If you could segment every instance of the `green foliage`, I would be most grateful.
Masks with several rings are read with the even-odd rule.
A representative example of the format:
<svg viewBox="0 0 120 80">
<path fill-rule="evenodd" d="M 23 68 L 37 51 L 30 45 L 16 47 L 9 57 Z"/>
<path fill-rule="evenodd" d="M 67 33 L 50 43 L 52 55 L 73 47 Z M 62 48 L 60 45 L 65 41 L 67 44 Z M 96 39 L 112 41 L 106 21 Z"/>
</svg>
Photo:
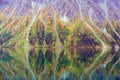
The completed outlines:
<svg viewBox="0 0 120 80">
<path fill-rule="evenodd" d="M 63 39 L 67 39 L 67 38 L 71 33 L 71 31 L 65 27 L 64 29 L 61 29 L 59 26 L 58 31 L 59 35 L 61 35 L 65 38 Z"/>
</svg>

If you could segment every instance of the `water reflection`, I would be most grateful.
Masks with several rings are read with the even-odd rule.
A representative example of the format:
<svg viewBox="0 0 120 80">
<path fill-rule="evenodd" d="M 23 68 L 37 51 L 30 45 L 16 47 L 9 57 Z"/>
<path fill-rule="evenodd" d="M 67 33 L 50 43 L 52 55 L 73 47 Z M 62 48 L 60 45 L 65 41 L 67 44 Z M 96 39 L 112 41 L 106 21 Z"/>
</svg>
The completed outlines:
<svg viewBox="0 0 120 80">
<path fill-rule="evenodd" d="M 52 50 L 48 49 L 45 54 L 46 61 L 49 63 L 52 63 L 53 54 Z"/>
<path fill-rule="evenodd" d="M 3 62 L 10 61 L 12 60 L 12 57 L 1 49 L 0 52 L 0 61 L 5 61 Z"/>
<path fill-rule="evenodd" d="M 31 79 L 30 75 L 31 76 L 29 73 L 29 71 L 26 67 L 24 63 L 24 59 L 21 59 L 21 56 L 17 57 L 19 56 L 16 56 L 20 54 L 24 52 L 19 52 L 21 53 L 18 52 L 19 50 L 17 52 L 13 49 L 1 49 L 0 52 L 0 80 L 30 80 Z"/>
<path fill-rule="evenodd" d="M 79 57 L 80 61 L 87 62 L 89 58 L 94 57 L 96 53 L 97 55 L 98 52 L 97 51 L 93 49 L 94 50 L 88 50 L 90 49 L 83 50 L 77 49 L 77 54 L 82 57 Z"/>
<path fill-rule="evenodd" d="M 28 59 L 29 63 L 26 62 L 25 51 L 24 49 L 17 50 L 13 49 L 1 49 L 0 52 L 0 79 L 3 80 L 30 80 L 34 78 L 29 77 L 33 75 L 37 78 L 34 79 L 41 80 L 82 80 L 115 80 L 120 79 L 119 75 L 120 73 L 120 52 L 110 51 L 106 53 L 100 57 L 99 56 L 101 54 L 101 51 L 98 51 L 94 49 L 85 49 L 84 51 L 84 48 L 66 48 L 62 49 L 52 48 L 34 48 L 30 50 L 29 53 Z M 90 71 L 86 73 L 87 69 L 92 66 L 92 64 L 93 66 Z M 99 58 L 94 66 L 93 63 L 98 57 L 99 57 Z M 31 75 L 31 70 L 34 73 L 32 74 Z M 28 68 L 28 63 L 29 65 L 30 68 Z M 19 54 L 23 53 L 22 55 Z M 84 76 L 81 75 L 85 74 L 84 75 Z M 19 55 L 19 58 L 18 56 Z M 81 78 L 82 77 L 84 78 Z"/>
</svg>

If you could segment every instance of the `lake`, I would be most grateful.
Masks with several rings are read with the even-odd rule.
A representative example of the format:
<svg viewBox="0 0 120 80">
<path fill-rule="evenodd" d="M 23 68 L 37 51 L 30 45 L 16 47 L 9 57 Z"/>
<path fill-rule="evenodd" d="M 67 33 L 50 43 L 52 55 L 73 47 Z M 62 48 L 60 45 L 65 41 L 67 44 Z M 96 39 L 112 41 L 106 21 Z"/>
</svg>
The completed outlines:
<svg viewBox="0 0 120 80">
<path fill-rule="evenodd" d="M 0 50 L 0 80 L 120 80 L 120 51 L 114 51 L 113 49 L 109 50 L 108 51 L 103 53 L 103 51 L 101 50 L 90 49 L 78 48 L 65 48 L 61 47 L 59 48 L 34 48 L 30 49 L 28 54 L 26 54 L 26 52 L 24 48 L 20 48 L 16 49 L 12 48 L 5 48 Z"/>
</svg>

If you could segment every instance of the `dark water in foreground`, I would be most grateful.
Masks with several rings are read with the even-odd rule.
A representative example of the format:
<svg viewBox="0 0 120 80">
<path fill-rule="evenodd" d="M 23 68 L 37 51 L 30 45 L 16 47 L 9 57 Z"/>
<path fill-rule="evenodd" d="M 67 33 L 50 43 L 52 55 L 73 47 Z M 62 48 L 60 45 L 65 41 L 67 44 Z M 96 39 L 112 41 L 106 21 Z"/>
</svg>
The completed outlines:
<svg viewBox="0 0 120 80">
<path fill-rule="evenodd" d="M 101 51 L 78 49 L 72 49 L 64 48 L 66 49 L 58 48 L 54 49 L 46 48 L 39 48 L 31 49 L 28 54 L 24 53 L 26 52 L 25 50 L 21 48 L 22 49 L 1 49 L 0 52 L 0 80 L 120 80 L 120 51 L 117 52 L 113 51 L 109 51 L 105 53 L 101 54 Z"/>
</svg>

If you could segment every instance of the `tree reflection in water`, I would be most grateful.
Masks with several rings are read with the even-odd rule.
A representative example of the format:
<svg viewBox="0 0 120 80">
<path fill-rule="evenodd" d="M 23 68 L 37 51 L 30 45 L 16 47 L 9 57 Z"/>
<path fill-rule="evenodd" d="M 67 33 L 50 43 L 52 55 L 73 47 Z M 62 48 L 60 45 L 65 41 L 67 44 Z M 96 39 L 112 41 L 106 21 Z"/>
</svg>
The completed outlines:
<svg viewBox="0 0 120 80">
<path fill-rule="evenodd" d="M 81 79 L 81 75 L 85 73 L 88 68 L 92 65 L 95 59 L 99 56 L 100 53 L 101 52 L 93 49 L 86 49 L 86 50 L 79 48 L 64 48 L 61 52 L 60 50 L 59 57 L 57 52 L 57 50 L 53 48 L 34 48 L 29 51 L 29 57 L 28 55 L 29 63 L 30 67 L 34 74 L 37 80 L 54 80 L 52 79 L 61 80 L 79 80 Z M 7 49 L 2 49 L 4 50 L 0 50 L 0 77 L 5 80 L 5 79 L 9 79 L 11 76 L 11 79 L 28 80 L 33 79 L 28 76 L 31 76 L 29 70 L 26 65 L 26 60 L 24 56 L 22 55 L 22 58 L 20 58 L 21 56 L 17 57 L 18 54 L 24 53 L 25 52 L 21 50 L 19 53 L 19 50 Z M 83 80 L 85 79 L 94 80 L 113 80 L 120 79 L 119 75 L 120 73 L 119 68 L 120 70 L 120 63 L 119 59 L 120 57 L 119 52 L 116 52 L 112 51 L 104 54 L 97 62 L 90 71 L 90 72 L 85 74 Z M 56 74 L 56 75 L 53 74 L 57 73 Z M 16 76 L 13 75 L 16 74 Z M 8 75 L 10 76 L 5 76 Z M 54 78 L 55 77 L 57 78 Z"/>
<path fill-rule="evenodd" d="M 48 49 L 45 54 L 46 61 L 50 63 L 52 63 L 52 61 L 53 55 L 52 50 Z"/>
</svg>

